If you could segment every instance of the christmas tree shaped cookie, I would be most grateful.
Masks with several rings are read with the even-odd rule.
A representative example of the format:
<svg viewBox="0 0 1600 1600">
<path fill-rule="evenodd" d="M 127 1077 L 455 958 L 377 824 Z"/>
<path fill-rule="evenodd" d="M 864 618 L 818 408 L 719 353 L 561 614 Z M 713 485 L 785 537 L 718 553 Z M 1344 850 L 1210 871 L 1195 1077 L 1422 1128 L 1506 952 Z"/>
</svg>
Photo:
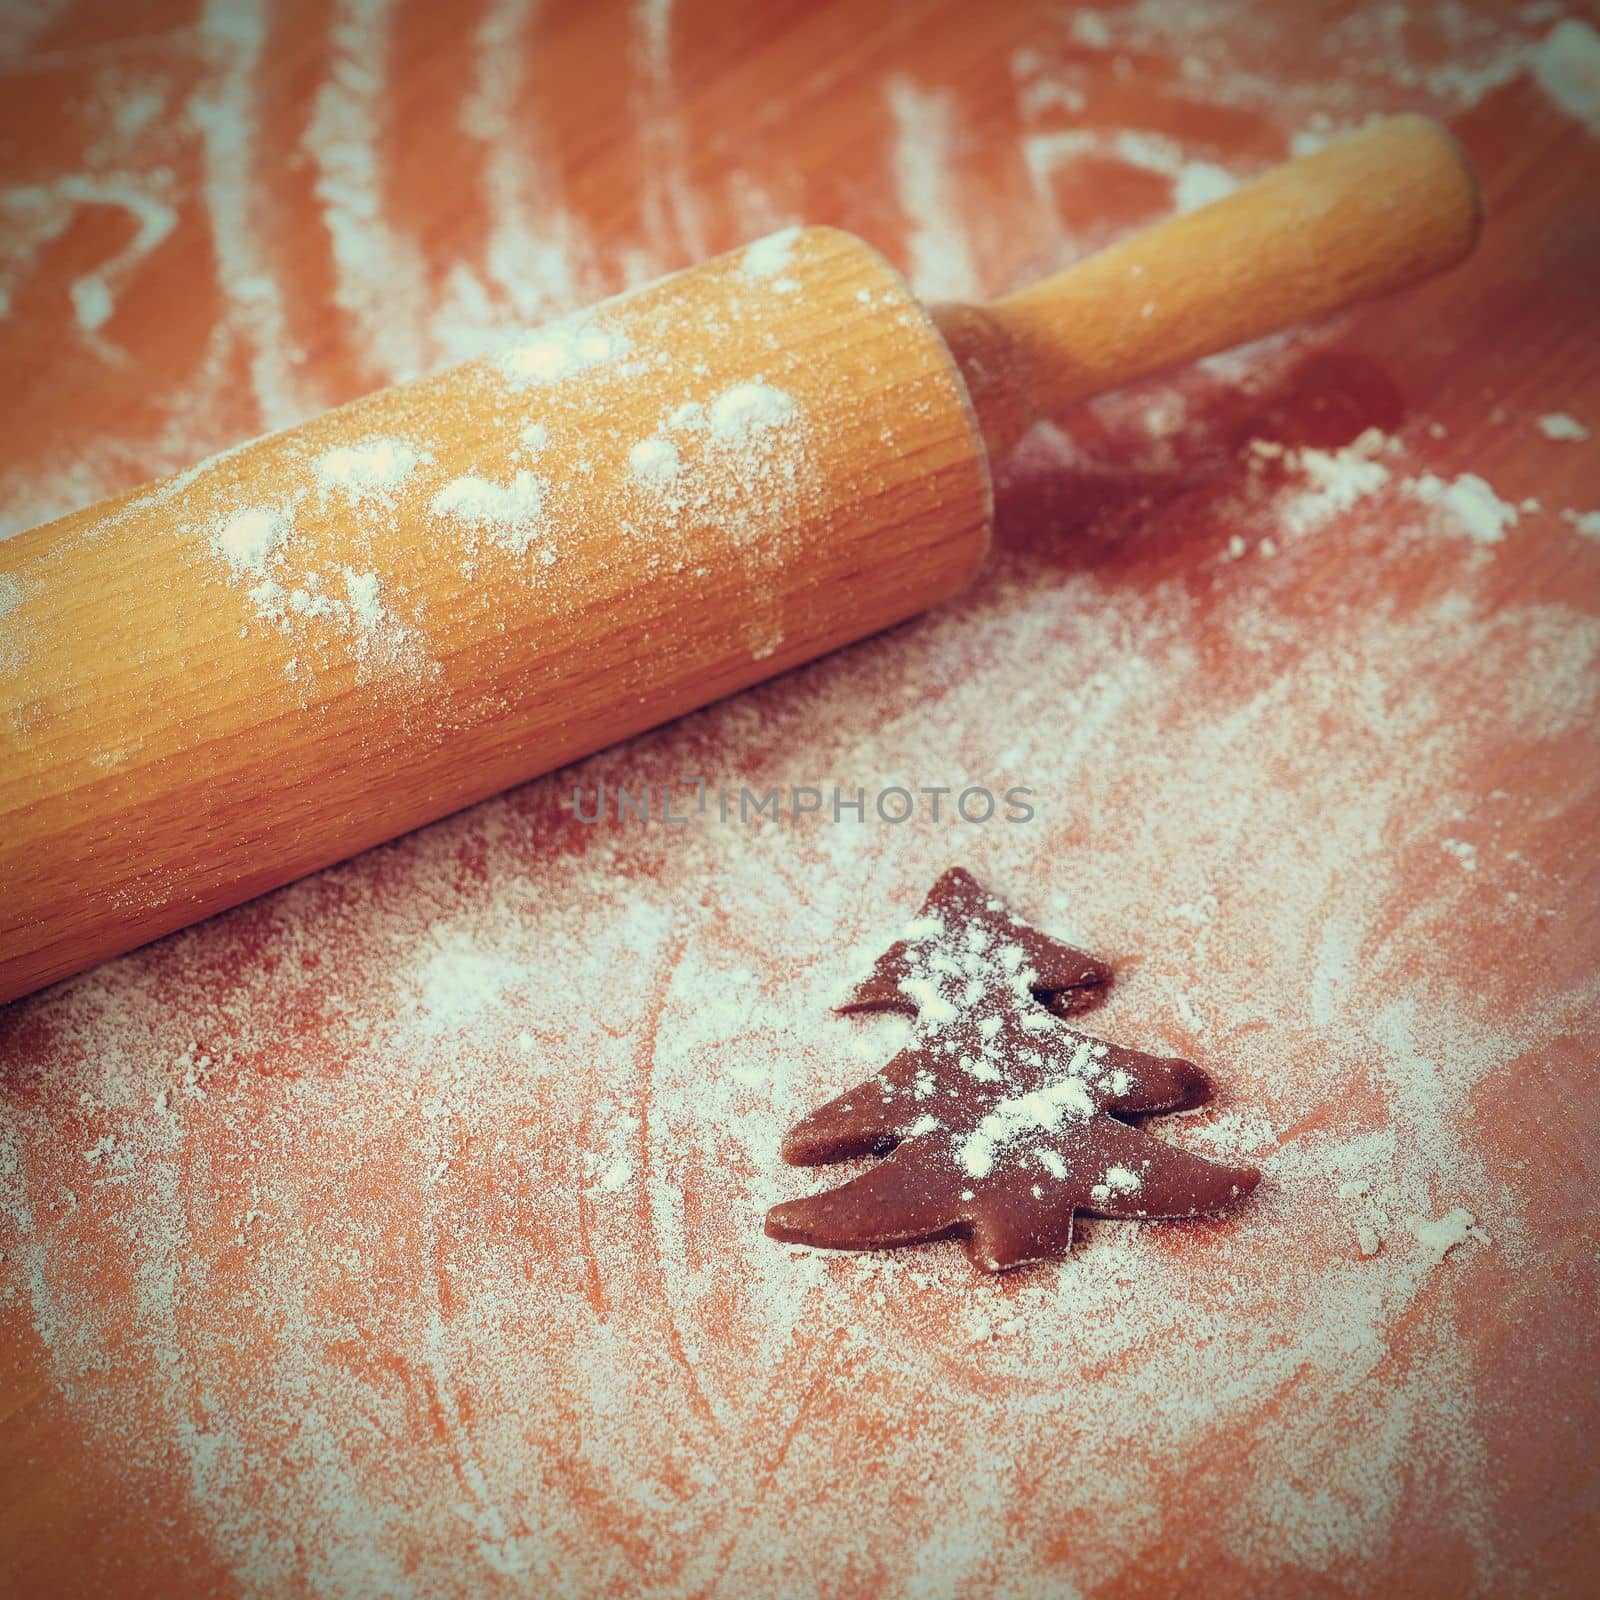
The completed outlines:
<svg viewBox="0 0 1600 1600">
<path fill-rule="evenodd" d="M 1075 1031 L 1061 1019 L 1098 1002 L 1111 974 L 1102 963 L 1027 926 L 965 871 L 955 868 L 941 876 L 903 938 L 886 952 L 842 1010 L 904 1010 L 915 1015 L 915 1038 L 881 1072 L 806 1117 L 784 1138 L 781 1155 L 791 1164 L 810 1165 L 869 1156 L 882 1158 L 869 1171 L 833 1190 L 777 1205 L 768 1214 L 766 1232 L 776 1239 L 838 1249 L 877 1249 L 959 1234 L 977 1267 L 993 1273 L 1066 1251 L 1077 1212 L 1113 1218 L 1185 1218 L 1226 1209 L 1254 1188 L 1260 1176 L 1253 1168 L 1215 1163 L 1176 1148 L 1121 1118 L 1199 1105 L 1211 1096 L 1210 1079 L 1191 1062 L 1132 1051 Z"/>
</svg>

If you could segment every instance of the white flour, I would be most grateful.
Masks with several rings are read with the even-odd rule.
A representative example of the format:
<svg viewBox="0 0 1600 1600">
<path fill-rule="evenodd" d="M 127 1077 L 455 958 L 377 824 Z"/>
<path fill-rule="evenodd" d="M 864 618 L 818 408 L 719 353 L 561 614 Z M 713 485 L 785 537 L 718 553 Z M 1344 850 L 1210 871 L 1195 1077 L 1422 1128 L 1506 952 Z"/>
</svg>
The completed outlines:
<svg viewBox="0 0 1600 1600">
<path fill-rule="evenodd" d="M 1550 413 L 1537 418 L 1537 426 L 1544 437 L 1554 442 L 1583 442 L 1589 438 L 1589 429 L 1576 419 L 1564 413 Z"/>
<path fill-rule="evenodd" d="M 472 474 L 451 480 L 435 494 L 429 508 L 436 517 L 457 520 L 473 528 L 485 530 L 493 540 L 519 555 L 525 554 L 545 530 L 543 512 L 549 482 L 528 470 L 522 470 L 507 484 L 498 484 Z M 554 551 L 548 548 L 542 555 L 545 561 L 554 560 Z"/>
<path fill-rule="evenodd" d="M 978 277 L 956 208 L 952 134 L 953 106 L 950 94 L 926 91 L 901 75 L 887 82 L 888 103 L 896 128 L 894 151 L 896 186 L 909 225 L 905 245 L 909 261 L 907 276 L 913 288 L 924 300 L 971 300 L 978 296 Z"/>
<path fill-rule="evenodd" d="M 1555 26 L 1533 55 L 1532 68 L 1536 80 L 1554 105 L 1569 116 L 1584 124 L 1592 136 L 1600 137 L 1600 36 L 1591 24 L 1578 18 L 1568 18 Z"/>
<path fill-rule="evenodd" d="M 627 353 L 626 335 L 585 315 L 535 331 L 503 354 L 500 365 L 506 376 L 515 382 L 536 385 L 555 383 L 616 360 Z"/>
<path fill-rule="evenodd" d="M 474 37 L 475 82 L 461 105 L 460 129 L 481 146 L 485 195 L 490 215 L 482 265 L 487 291 L 464 261 L 455 263 L 450 303 L 430 320 L 436 340 L 453 356 L 464 357 L 494 347 L 513 324 L 537 325 L 606 293 L 584 228 L 563 203 L 558 166 L 527 114 L 527 78 L 539 46 L 536 26 L 542 18 L 536 0 L 488 0 Z"/>
<path fill-rule="evenodd" d="M 1442 1262 L 1450 1251 L 1472 1239 L 1486 1245 L 1493 1242 L 1487 1233 L 1475 1226 L 1476 1220 L 1473 1214 L 1463 1208 L 1454 1208 L 1437 1219 L 1420 1216 L 1409 1217 L 1407 1224 L 1418 1244 L 1434 1261 Z"/>
<path fill-rule="evenodd" d="M 652 436 L 633 445 L 629 452 L 630 470 L 635 478 L 647 486 L 660 487 L 669 483 L 677 476 L 681 466 L 681 460 L 677 449 L 670 440 Z"/>
<path fill-rule="evenodd" d="M 781 273 L 789 263 L 794 244 L 799 231 L 796 227 L 777 231 L 758 241 L 745 250 L 742 260 L 744 270 L 756 277 L 770 278 Z"/>
<path fill-rule="evenodd" d="M 319 486 L 325 491 L 339 491 L 352 506 L 370 498 L 393 504 L 393 492 L 403 484 L 419 464 L 431 460 L 431 455 L 400 439 L 379 437 L 355 445 L 332 448 L 316 458 L 314 468 Z"/>
<path fill-rule="evenodd" d="M 334 0 L 330 70 L 316 97 L 303 143 L 316 168 L 315 194 L 321 203 L 336 273 L 334 300 L 352 320 L 383 381 L 396 382 L 417 375 L 428 363 L 420 322 L 427 295 L 424 264 L 415 243 L 389 223 L 381 201 L 381 119 L 386 90 L 386 60 L 393 8 L 389 0 Z"/>
<path fill-rule="evenodd" d="M 789 394 L 768 384 L 757 382 L 733 387 L 716 396 L 709 409 L 708 420 L 712 435 L 721 442 L 736 447 L 745 446 L 762 433 L 791 424 L 796 416 L 795 403 Z"/>
<path fill-rule="evenodd" d="M 201 37 L 217 65 L 214 78 L 197 92 L 187 109 L 201 137 L 205 168 L 202 211 L 210 229 L 220 287 L 227 300 L 227 325 L 246 343 L 261 426 L 269 428 L 290 424 L 317 407 L 317 400 L 296 375 L 282 291 L 274 276 L 253 204 L 258 182 L 258 78 L 265 41 L 266 19 L 263 0 L 206 0 L 201 22 Z M 189 445 L 190 461 L 229 441 L 208 435 L 202 424 L 198 445 Z M 195 410 L 203 417 L 203 401 Z"/>
<path fill-rule="evenodd" d="M 1518 508 L 1499 497 L 1482 477 L 1469 472 L 1447 481 L 1432 473 L 1424 473 L 1409 481 L 1408 488 L 1426 505 L 1448 509 L 1452 523 L 1470 539 L 1481 544 L 1498 544 L 1519 521 Z"/>
<path fill-rule="evenodd" d="M 0 223 L 6 246 L 0 257 L 0 306 L 8 305 L 11 293 L 5 258 L 20 262 L 59 238 L 86 208 L 109 207 L 123 213 L 132 225 L 132 237 L 124 247 L 98 267 L 73 279 L 66 287 L 78 327 L 86 335 L 97 335 L 112 318 L 121 284 L 132 278 L 172 233 L 177 221 L 170 174 L 129 174 L 112 172 L 92 175 L 68 175 L 46 186 L 30 185 L 0 190 Z"/>
<path fill-rule="evenodd" d="M 213 533 L 212 541 L 219 554 L 226 560 L 236 576 L 263 576 L 272 557 L 288 538 L 291 531 L 288 519 L 281 511 L 270 508 L 249 508 L 239 512 L 221 524 Z"/>
<path fill-rule="evenodd" d="M 1254 441 L 1255 454 L 1271 459 L 1281 459 L 1304 474 L 1310 484 L 1284 506 L 1280 519 L 1283 530 L 1292 535 L 1315 531 L 1388 485 L 1393 473 L 1379 458 L 1387 441 L 1378 430 L 1368 429 L 1349 446 L 1334 451 L 1306 447 L 1290 452 L 1264 441 Z"/>
</svg>

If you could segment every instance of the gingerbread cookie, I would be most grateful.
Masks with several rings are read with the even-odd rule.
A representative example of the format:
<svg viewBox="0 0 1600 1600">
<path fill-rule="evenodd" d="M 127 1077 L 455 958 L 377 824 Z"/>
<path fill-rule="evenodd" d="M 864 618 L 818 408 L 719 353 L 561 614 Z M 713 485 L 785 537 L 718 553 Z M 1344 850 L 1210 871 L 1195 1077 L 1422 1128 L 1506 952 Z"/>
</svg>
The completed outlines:
<svg viewBox="0 0 1600 1600">
<path fill-rule="evenodd" d="M 767 1215 L 766 1232 L 776 1239 L 838 1249 L 882 1249 L 959 1234 L 975 1266 L 992 1273 L 1064 1252 L 1070 1244 L 1076 1212 L 1115 1218 L 1185 1218 L 1227 1208 L 1256 1186 L 1257 1170 L 1214 1163 L 1164 1143 L 1121 1118 L 1197 1105 L 1211 1097 L 1211 1080 L 1191 1062 L 1132 1051 L 1075 1031 L 1060 1019 L 1097 1003 L 1111 977 L 1104 964 L 1029 927 L 966 872 L 953 868 L 938 880 L 918 915 L 841 1010 L 899 1009 L 915 1013 L 915 1040 L 875 1076 L 801 1120 L 783 1140 L 782 1155 L 791 1164 L 812 1165 L 865 1156 L 882 1157 L 871 1170 L 833 1190 L 777 1205 Z"/>
</svg>

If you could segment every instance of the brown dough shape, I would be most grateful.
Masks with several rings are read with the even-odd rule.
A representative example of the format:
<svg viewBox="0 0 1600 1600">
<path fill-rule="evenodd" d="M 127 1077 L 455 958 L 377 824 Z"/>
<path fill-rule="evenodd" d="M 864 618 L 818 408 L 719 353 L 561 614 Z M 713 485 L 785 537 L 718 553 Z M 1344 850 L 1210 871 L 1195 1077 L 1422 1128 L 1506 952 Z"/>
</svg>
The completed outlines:
<svg viewBox="0 0 1600 1600">
<path fill-rule="evenodd" d="M 904 938 L 888 950 L 841 1011 L 897 1010 L 915 1013 L 916 1037 L 882 1071 L 800 1121 L 783 1140 L 781 1155 L 790 1164 L 813 1165 L 860 1157 L 882 1157 L 869 1171 L 831 1191 L 778 1204 L 767 1215 L 766 1233 L 778 1240 L 835 1249 L 880 1249 L 958 1234 L 975 1266 L 993 1273 L 1067 1251 L 1076 1212 L 1115 1218 L 1185 1218 L 1228 1208 L 1253 1189 L 1261 1176 L 1254 1168 L 1215 1163 L 1167 1144 L 1117 1117 L 1181 1109 L 1210 1099 L 1211 1079 L 1194 1063 L 1124 1049 L 1067 1027 L 1059 1017 L 1097 1003 L 1111 975 L 1102 963 L 1029 927 L 966 872 L 954 868 L 939 879 Z"/>
</svg>

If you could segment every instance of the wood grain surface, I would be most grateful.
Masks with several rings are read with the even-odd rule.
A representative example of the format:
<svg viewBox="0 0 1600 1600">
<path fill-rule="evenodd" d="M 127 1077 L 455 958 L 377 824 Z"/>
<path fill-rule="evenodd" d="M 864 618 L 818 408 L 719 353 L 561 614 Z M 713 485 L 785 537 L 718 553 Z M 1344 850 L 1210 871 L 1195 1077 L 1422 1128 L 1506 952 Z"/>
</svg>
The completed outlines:
<svg viewBox="0 0 1600 1600">
<path fill-rule="evenodd" d="M 1600 1547 L 1595 1398 L 1596 651 L 1600 649 L 1600 243 L 1596 12 L 1579 6 L 600 4 L 33 0 L 0 16 L 0 365 L 11 401 L 0 446 L 0 510 L 13 533 L 395 381 L 505 347 L 526 327 L 800 220 L 842 226 L 877 244 L 928 301 L 998 297 L 1384 112 L 1442 116 L 1481 172 L 1488 225 L 1468 267 L 1326 326 L 1142 386 L 1029 432 L 1000 471 L 996 560 L 972 591 L 931 615 L 0 1012 L 0 1589 L 9 1594 L 1584 1594 Z M 1201 1061 L 1223 1093 L 1168 1137 L 1263 1168 L 1263 1187 L 1238 1217 L 1194 1225 L 1093 1225 L 1070 1258 L 981 1285 L 948 1243 L 875 1260 L 794 1253 L 760 1235 L 765 1206 L 805 1188 L 777 1160 L 783 1127 L 893 1053 L 886 1036 L 828 1015 L 860 952 L 880 949 L 954 861 L 1119 971 L 1107 1036 Z M 1038 812 L 1026 826 L 793 819 L 581 826 L 571 795 L 694 780 L 728 788 L 1026 785 Z M 1414 1230 L 1461 1207 L 1478 1230 L 1436 1261 Z M 25 609 L 0 592 L 0 674 L 29 651 Z"/>
</svg>

